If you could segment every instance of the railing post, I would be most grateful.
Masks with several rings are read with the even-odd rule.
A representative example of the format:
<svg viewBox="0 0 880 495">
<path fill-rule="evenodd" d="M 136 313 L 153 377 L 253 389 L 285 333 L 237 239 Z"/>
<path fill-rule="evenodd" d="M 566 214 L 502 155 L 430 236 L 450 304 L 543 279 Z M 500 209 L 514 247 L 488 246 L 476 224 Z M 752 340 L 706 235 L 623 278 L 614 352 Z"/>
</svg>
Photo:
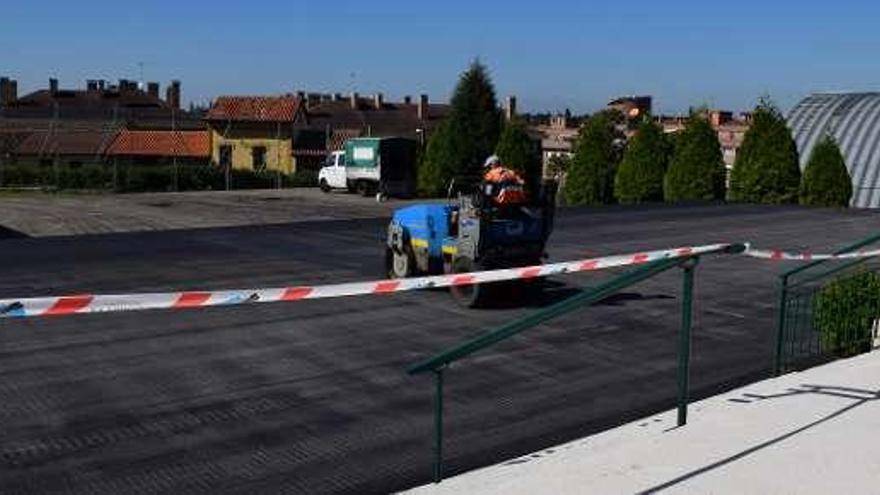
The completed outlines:
<svg viewBox="0 0 880 495">
<path fill-rule="evenodd" d="M 682 265 L 683 271 L 683 287 L 681 321 L 681 326 L 679 334 L 678 375 L 678 398 L 677 425 L 682 426 L 686 424 L 687 418 L 687 410 L 689 399 L 689 369 L 693 300 L 693 287 L 694 271 L 699 261 L 698 256 Z"/>
<path fill-rule="evenodd" d="M 784 336 L 786 321 L 787 300 L 788 274 L 782 274 L 779 279 L 777 324 L 775 348 L 773 364 L 773 370 L 774 376 L 779 376 L 782 372 L 783 363 L 782 359 Z"/>
<path fill-rule="evenodd" d="M 433 479 L 434 483 L 441 483 L 443 476 L 442 454 L 443 440 L 443 394 L 444 366 L 434 370 L 435 378 L 434 417 L 434 435 L 433 458 Z"/>
</svg>

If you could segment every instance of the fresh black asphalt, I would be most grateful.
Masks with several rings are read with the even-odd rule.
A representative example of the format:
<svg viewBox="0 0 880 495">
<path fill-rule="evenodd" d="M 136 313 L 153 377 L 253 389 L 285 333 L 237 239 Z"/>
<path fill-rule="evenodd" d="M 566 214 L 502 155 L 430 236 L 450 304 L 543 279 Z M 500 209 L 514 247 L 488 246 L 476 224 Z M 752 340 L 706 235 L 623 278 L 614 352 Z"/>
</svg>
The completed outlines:
<svg viewBox="0 0 880 495">
<path fill-rule="evenodd" d="M 432 380 L 428 376 L 408 377 L 405 367 L 451 345 L 559 299 L 613 274 L 605 272 L 556 278 L 540 300 L 481 310 L 460 309 L 441 291 L 183 311 L 157 311 L 21 320 L 0 320 L 0 493 L 243 493 L 383 493 L 430 482 Z M 681 275 L 672 270 L 594 306 L 536 328 L 451 366 L 446 375 L 446 464 L 448 475 L 553 446 L 674 406 Z M 381 274 L 383 219 L 196 230 L 47 238 L 13 238 L 0 241 L 0 298 L 68 293 L 237 288 L 327 283 L 378 278 Z M 880 216 L 872 212 L 748 206 L 650 207 L 562 210 L 550 245 L 551 261 L 702 243 L 749 240 L 762 247 L 829 249 L 878 231 Z M 789 264 L 716 256 L 705 258 L 698 267 L 691 381 L 694 397 L 704 396 L 766 375 L 771 362 L 776 274 Z M 690 421 L 700 421 L 699 411 L 691 411 Z"/>
</svg>

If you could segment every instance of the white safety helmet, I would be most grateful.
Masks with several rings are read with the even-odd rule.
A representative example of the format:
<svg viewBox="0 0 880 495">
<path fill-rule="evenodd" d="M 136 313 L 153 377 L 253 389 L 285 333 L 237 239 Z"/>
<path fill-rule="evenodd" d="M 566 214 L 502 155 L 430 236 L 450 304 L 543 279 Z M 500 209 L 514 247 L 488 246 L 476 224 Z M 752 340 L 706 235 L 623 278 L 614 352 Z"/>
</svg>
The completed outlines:
<svg viewBox="0 0 880 495">
<path fill-rule="evenodd" d="M 500 158 L 496 155 L 490 155 L 486 160 L 484 164 L 484 168 L 489 168 L 500 164 Z"/>
</svg>

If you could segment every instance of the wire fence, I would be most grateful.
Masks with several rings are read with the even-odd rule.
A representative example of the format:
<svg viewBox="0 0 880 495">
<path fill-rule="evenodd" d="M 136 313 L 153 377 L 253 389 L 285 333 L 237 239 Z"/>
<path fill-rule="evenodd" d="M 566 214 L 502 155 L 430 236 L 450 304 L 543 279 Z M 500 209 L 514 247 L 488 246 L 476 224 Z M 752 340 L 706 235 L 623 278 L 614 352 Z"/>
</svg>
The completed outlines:
<svg viewBox="0 0 880 495">
<path fill-rule="evenodd" d="M 779 300 L 774 370 L 777 375 L 811 366 L 818 363 L 867 351 L 875 344 L 880 316 L 880 261 L 876 257 L 851 260 L 828 260 L 801 266 L 780 276 Z M 880 242 L 880 236 L 874 235 L 837 251 L 843 254 Z"/>
</svg>

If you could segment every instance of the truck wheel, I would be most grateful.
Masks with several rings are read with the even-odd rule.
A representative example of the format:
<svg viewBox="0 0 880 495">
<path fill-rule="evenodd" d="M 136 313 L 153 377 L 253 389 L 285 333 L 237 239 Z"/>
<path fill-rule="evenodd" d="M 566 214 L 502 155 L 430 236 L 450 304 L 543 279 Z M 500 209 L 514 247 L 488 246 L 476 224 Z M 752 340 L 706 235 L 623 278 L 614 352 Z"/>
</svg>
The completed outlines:
<svg viewBox="0 0 880 495">
<path fill-rule="evenodd" d="M 320 183 L 319 184 L 320 190 L 325 193 L 329 193 L 331 189 L 329 185 L 326 180 L 327 179 L 321 179 Z"/>
<path fill-rule="evenodd" d="M 368 181 L 361 180 L 356 183 L 355 187 L 356 193 L 364 197 L 370 196 L 370 189 Z"/>
<path fill-rule="evenodd" d="M 470 284 L 472 285 L 450 286 L 450 292 L 453 298 L 459 305 L 469 308 L 475 308 L 483 306 L 488 302 L 491 284 Z M 480 265 L 469 258 L 460 257 L 453 260 L 452 265 L 452 273 L 466 273 L 483 269 Z"/>
<path fill-rule="evenodd" d="M 414 275 L 416 266 L 414 254 L 409 246 L 405 246 L 402 253 L 386 247 L 386 265 L 388 277 L 393 279 L 406 278 Z"/>
</svg>

